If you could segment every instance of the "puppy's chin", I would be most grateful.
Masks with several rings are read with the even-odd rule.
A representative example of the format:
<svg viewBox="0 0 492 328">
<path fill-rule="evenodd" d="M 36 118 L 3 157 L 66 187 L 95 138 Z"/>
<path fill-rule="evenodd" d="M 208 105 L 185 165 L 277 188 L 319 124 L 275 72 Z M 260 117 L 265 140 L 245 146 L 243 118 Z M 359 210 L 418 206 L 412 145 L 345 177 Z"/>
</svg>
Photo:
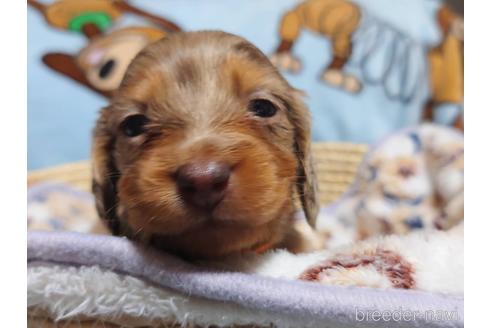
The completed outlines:
<svg viewBox="0 0 492 328">
<path fill-rule="evenodd" d="M 216 258 L 247 251 L 254 251 L 265 246 L 272 247 L 280 243 L 284 238 L 288 229 L 287 228 L 291 223 L 293 209 L 289 199 L 280 209 L 277 216 L 263 222 L 257 222 L 252 217 L 249 223 L 247 220 L 231 220 L 219 218 L 210 218 L 198 221 L 184 228 L 180 233 L 171 235 L 166 227 L 163 234 L 159 234 L 160 230 L 157 227 L 147 232 L 147 236 L 150 236 L 150 242 L 155 247 L 166 250 L 191 259 L 198 258 L 202 259 L 211 258 Z"/>
<path fill-rule="evenodd" d="M 155 204 L 143 205 L 139 207 L 133 207 L 125 211 L 126 220 L 131 229 L 149 235 L 176 236 L 198 230 L 203 229 L 218 229 L 223 228 L 228 230 L 237 229 L 247 229 L 252 230 L 266 225 L 280 217 L 285 217 L 292 214 L 292 201 L 289 196 L 285 194 L 282 201 L 279 199 L 274 202 L 265 202 L 263 210 L 255 210 L 256 206 L 247 206 L 247 204 L 237 202 L 234 198 L 243 198 L 239 195 L 232 194 L 226 198 L 212 210 L 203 210 L 184 204 L 177 213 L 173 213 L 173 209 L 166 206 L 156 206 Z"/>
<path fill-rule="evenodd" d="M 205 212 L 185 206 L 186 210 L 177 217 L 168 207 L 146 206 L 131 209 L 127 211 L 127 221 L 136 238 L 151 239 L 151 243 L 158 248 L 173 252 L 189 258 L 214 258 L 244 251 L 254 251 L 257 247 L 267 244 L 273 246 L 282 240 L 293 216 L 292 200 L 286 192 L 281 202 L 279 198 L 264 204 L 268 211 L 255 209 L 252 211 L 242 203 L 233 202 L 235 196 L 226 197 L 213 211 Z"/>
</svg>

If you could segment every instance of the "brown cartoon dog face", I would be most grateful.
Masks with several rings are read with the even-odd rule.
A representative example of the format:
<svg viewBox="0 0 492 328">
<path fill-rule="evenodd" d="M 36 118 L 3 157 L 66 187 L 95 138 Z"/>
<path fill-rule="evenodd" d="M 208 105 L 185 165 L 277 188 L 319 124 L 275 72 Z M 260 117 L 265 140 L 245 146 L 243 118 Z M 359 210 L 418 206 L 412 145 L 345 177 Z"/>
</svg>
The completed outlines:
<svg viewBox="0 0 492 328">
<path fill-rule="evenodd" d="M 91 42 L 81 51 L 77 57 L 77 64 L 83 71 L 89 83 L 99 90 L 106 91 L 114 91 L 119 87 L 128 66 L 133 58 L 146 46 L 150 43 L 164 37 L 165 33 L 157 29 L 145 28 L 126 28 L 98 38 Z"/>
<path fill-rule="evenodd" d="M 43 61 L 51 68 L 68 76 L 73 79 L 106 96 L 110 96 L 118 87 L 130 62 L 145 46 L 162 38 L 166 35 L 162 30 L 144 27 L 131 27 L 118 30 L 111 33 L 93 38 L 76 56 L 59 53 L 51 53 L 43 56 Z"/>
<path fill-rule="evenodd" d="M 258 49 L 243 39 L 223 32 L 197 32 L 177 34 L 152 44 L 139 54 L 130 66 L 124 79 L 110 106 L 103 109 L 96 128 L 93 147 L 94 187 L 100 215 L 107 220 L 114 232 L 136 238 L 143 236 L 149 237 L 160 246 L 189 256 L 206 257 L 220 256 L 244 250 L 249 250 L 266 243 L 275 244 L 283 240 L 294 210 L 293 199 L 296 192 L 300 195 L 308 219 L 313 222 L 317 212 L 309 143 L 309 114 L 299 98 L 298 92 L 287 83 Z"/>
<path fill-rule="evenodd" d="M 136 7 L 124 0 L 113 1 L 109 0 L 58 0 L 51 3 L 42 3 L 35 0 L 28 0 L 28 4 L 42 14 L 49 25 L 60 30 L 75 32 L 84 35 L 89 43 L 76 55 L 55 52 L 43 55 L 43 62 L 53 70 L 97 92 L 106 97 L 111 97 L 113 92 L 117 89 L 130 62 L 140 50 L 147 45 L 164 37 L 167 33 L 181 31 L 180 27 L 173 22 Z M 154 26 L 128 27 L 111 30 L 112 25 L 124 14 L 131 14 L 144 18 Z"/>
</svg>

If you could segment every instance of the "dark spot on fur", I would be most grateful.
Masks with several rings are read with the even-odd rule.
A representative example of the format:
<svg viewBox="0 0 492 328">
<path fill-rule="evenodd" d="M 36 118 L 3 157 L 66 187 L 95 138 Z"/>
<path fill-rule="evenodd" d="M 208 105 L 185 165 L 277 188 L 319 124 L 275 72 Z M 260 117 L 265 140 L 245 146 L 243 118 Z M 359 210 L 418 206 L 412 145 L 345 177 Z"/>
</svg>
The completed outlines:
<svg viewBox="0 0 492 328">
<path fill-rule="evenodd" d="M 232 90 L 235 95 L 240 96 L 241 96 L 242 92 L 242 82 L 240 74 L 237 70 L 233 70 L 231 76 L 231 80 Z"/>
<path fill-rule="evenodd" d="M 193 60 L 186 58 L 182 58 L 177 62 L 175 71 L 176 73 L 176 82 L 180 85 L 184 86 L 192 84 L 196 82 L 199 76 L 198 72 L 198 68 Z"/>
<path fill-rule="evenodd" d="M 271 65 L 269 60 L 261 51 L 251 44 L 247 42 L 240 42 L 234 46 L 234 50 L 235 50 L 246 55 L 250 60 L 255 61 L 259 63 L 267 65 Z"/>
</svg>

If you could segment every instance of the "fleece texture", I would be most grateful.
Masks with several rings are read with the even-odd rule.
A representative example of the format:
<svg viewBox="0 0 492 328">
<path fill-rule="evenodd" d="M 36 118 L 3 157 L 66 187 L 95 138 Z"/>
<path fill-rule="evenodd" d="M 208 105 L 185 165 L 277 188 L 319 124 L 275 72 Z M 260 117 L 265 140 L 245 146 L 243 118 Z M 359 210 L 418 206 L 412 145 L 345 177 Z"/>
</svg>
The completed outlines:
<svg viewBox="0 0 492 328">
<path fill-rule="evenodd" d="M 211 300 L 229 304 L 261 313 L 267 313 L 275 318 L 282 318 L 298 327 L 450 327 L 463 327 L 463 296 L 447 295 L 413 290 L 379 289 L 339 286 L 324 286 L 314 283 L 270 277 L 240 272 L 224 271 L 186 263 L 175 257 L 136 245 L 125 238 L 64 232 L 28 232 L 28 241 L 29 281 L 34 282 L 35 268 L 42 264 L 47 269 L 50 265 L 78 267 L 83 266 L 98 267 L 104 270 L 110 270 L 125 276 L 132 276 L 187 297 Z M 413 320 L 386 322 L 366 320 L 358 321 L 356 315 L 358 311 L 371 312 L 384 310 L 393 312 L 410 311 L 417 314 Z M 112 291 L 116 284 L 95 284 L 95 276 L 87 280 L 80 276 L 80 280 L 92 285 L 92 293 L 87 292 L 87 298 L 73 305 L 72 309 L 81 309 L 90 304 L 92 298 L 109 297 L 107 291 L 109 287 Z M 50 298 L 45 295 L 52 295 L 48 284 L 44 290 L 44 298 L 28 289 L 28 303 L 49 311 Z M 443 311 L 453 314 L 452 320 L 430 320 L 424 314 L 430 311 Z M 111 309 L 115 314 L 124 314 L 124 304 L 118 302 Z M 53 309 L 51 315 L 55 317 L 67 316 L 67 308 L 59 312 Z M 206 317 L 205 310 L 201 311 L 199 306 L 195 311 L 195 315 Z M 177 322 L 184 323 L 183 317 L 173 316 Z M 212 318 L 207 317 L 210 323 L 221 324 Z M 67 291 L 77 284 L 66 284 Z M 290 326 L 277 322 L 279 327 Z M 299 319 L 302 325 L 294 324 Z M 38 302 L 33 303 L 36 294 Z M 311 262 L 316 263 L 317 259 L 313 258 Z M 113 283 L 119 279 L 112 279 Z"/>
<path fill-rule="evenodd" d="M 97 266 L 85 267 L 33 265 L 28 272 L 28 304 L 31 316 L 51 316 L 55 321 L 68 320 L 72 322 L 89 318 L 95 318 L 99 321 L 134 327 L 141 326 L 178 323 L 186 327 L 195 324 L 206 327 L 210 325 L 214 325 L 222 327 L 251 324 L 262 326 L 267 326 L 272 323 L 279 327 L 300 327 L 306 325 L 316 328 L 316 323 L 302 318 L 290 316 L 282 316 L 276 317 L 274 313 L 264 311 L 248 309 L 232 303 L 228 303 L 185 295 L 167 288 L 160 288 L 137 278 L 102 269 Z"/>
</svg>

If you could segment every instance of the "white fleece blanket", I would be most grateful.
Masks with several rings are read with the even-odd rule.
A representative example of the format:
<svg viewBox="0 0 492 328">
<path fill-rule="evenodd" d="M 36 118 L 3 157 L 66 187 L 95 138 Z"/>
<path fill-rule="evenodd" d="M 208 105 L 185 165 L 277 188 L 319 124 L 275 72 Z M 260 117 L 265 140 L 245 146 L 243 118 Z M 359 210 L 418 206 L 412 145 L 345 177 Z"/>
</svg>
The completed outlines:
<svg viewBox="0 0 492 328">
<path fill-rule="evenodd" d="M 201 295 L 191 294 L 168 287 L 160 280 L 152 281 L 153 271 L 141 270 L 141 264 L 133 270 L 119 263 L 95 265 L 83 257 L 81 262 L 88 264 L 81 267 L 72 254 L 51 252 L 45 255 L 38 249 L 27 252 L 32 264 L 28 268 L 28 305 L 31 315 L 44 316 L 59 320 L 77 321 L 89 318 L 132 327 L 176 323 L 183 325 L 194 324 L 206 327 L 212 326 L 227 327 L 233 324 L 251 324 L 267 327 L 272 324 L 278 327 L 325 327 L 328 322 L 324 316 L 316 315 L 305 309 L 300 312 L 306 315 L 289 314 L 270 309 L 275 304 L 270 302 L 255 304 L 241 302 L 241 295 L 234 301 L 226 302 L 218 300 L 211 291 L 204 291 Z M 410 264 L 413 282 L 412 289 L 447 295 L 446 303 L 432 295 L 430 303 L 411 312 L 415 316 L 445 315 L 449 318 L 445 320 L 425 317 L 426 327 L 460 327 L 462 323 L 463 265 L 463 230 L 461 225 L 447 232 L 417 232 L 404 236 L 379 237 L 331 252 L 327 251 L 310 254 L 293 255 L 284 251 L 272 251 L 262 256 L 252 255 L 217 263 L 202 263 L 201 267 L 225 270 L 224 287 L 236 279 L 227 272 L 234 271 L 275 278 L 280 281 L 295 280 L 310 267 L 325 263 L 327 259 L 337 258 L 343 266 L 334 266 L 327 271 L 319 270 L 321 284 L 384 288 L 390 288 L 403 277 L 396 276 L 394 282 L 385 272 L 399 269 L 401 261 Z M 331 327 L 372 327 L 377 321 L 357 321 L 357 308 L 366 309 L 362 313 L 389 310 L 387 302 L 394 308 L 391 313 L 411 309 L 414 302 L 424 302 L 421 294 L 385 295 L 373 294 L 364 287 L 356 292 L 352 289 L 344 290 L 328 303 L 332 308 L 324 309 L 329 313 L 345 302 L 347 296 L 353 307 L 343 309 L 342 313 L 349 318 L 331 320 Z M 363 265 L 352 265 L 360 258 L 368 258 L 382 249 L 400 254 L 400 263 L 387 263 L 382 259 Z M 423 323 L 419 320 L 394 322 L 392 327 L 417 327 Z M 107 256 L 109 252 L 95 242 L 94 249 L 87 249 L 88 255 L 97 259 L 100 255 L 93 250 L 99 250 Z M 257 278 L 252 283 L 262 285 L 261 279 Z M 311 298 L 315 303 L 318 298 L 314 293 Z M 325 293 L 334 293 L 328 288 Z M 179 284 L 171 283 L 172 288 Z M 122 253 L 129 253 L 122 248 Z M 218 275 L 217 282 L 222 279 Z"/>
</svg>

